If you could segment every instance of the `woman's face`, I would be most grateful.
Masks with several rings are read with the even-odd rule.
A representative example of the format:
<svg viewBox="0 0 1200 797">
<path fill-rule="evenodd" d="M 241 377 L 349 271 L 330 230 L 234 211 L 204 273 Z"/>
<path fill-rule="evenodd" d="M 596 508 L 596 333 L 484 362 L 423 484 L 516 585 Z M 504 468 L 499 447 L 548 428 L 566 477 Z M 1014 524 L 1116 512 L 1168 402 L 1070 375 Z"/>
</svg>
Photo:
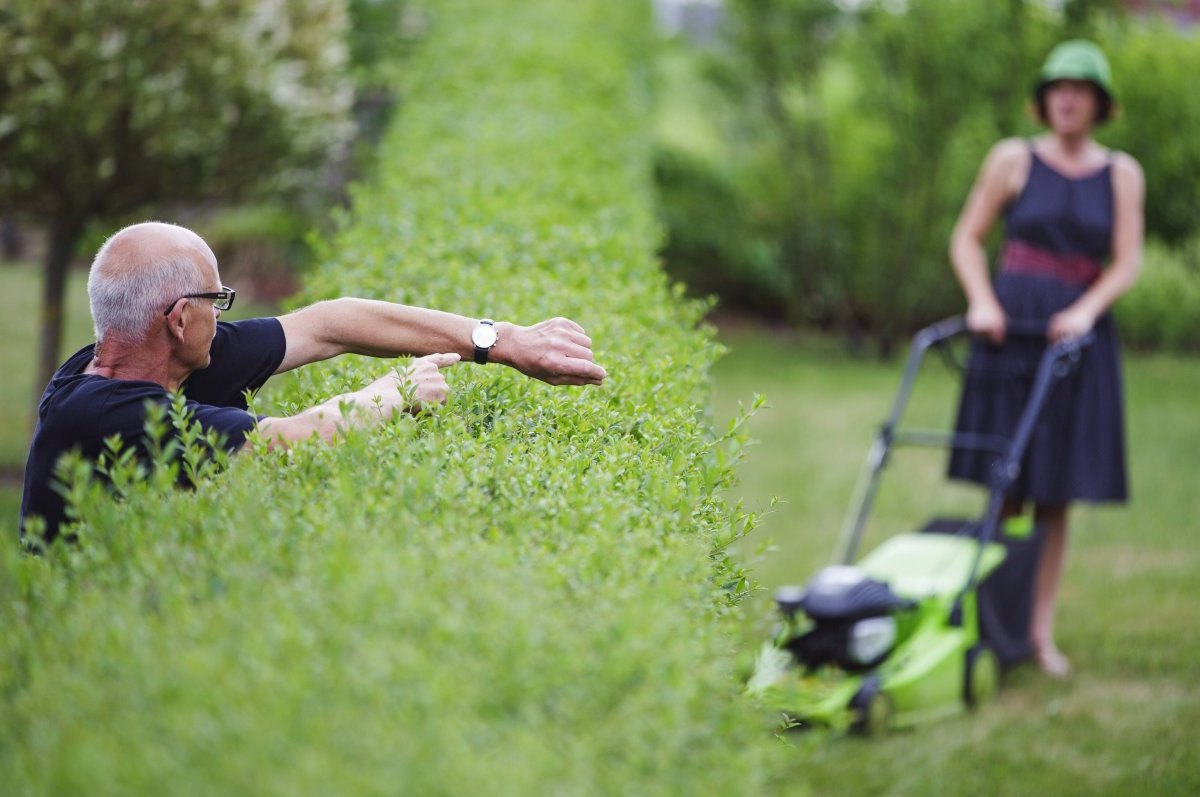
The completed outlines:
<svg viewBox="0 0 1200 797">
<path fill-rule="evenodd" d="M 1082 80 L 1064 79 L 1055 81 L 1047 86 L 1044 93 L 1045 121 L 1049 128 L 1056 133 L 1065 135 L 1086 133 L 1090 131 L 1095 122 L 1099 107 L 1098 91 L 1090 81 Z"/>
</svg>

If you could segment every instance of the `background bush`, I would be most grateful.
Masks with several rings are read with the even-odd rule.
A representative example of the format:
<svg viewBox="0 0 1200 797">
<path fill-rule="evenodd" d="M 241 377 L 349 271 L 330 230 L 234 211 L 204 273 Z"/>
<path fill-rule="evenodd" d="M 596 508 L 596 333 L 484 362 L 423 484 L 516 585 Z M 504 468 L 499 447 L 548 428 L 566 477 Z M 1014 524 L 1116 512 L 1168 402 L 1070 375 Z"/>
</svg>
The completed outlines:
<svg viewBox="0 0 1200 797">
<path fill-rule="evenodd" d="M 1193 84 L 1200 71 L 1200 50 L 1195 33 L 1174 29 L 1160 23 L 1101 24 L 1096 36 L 1109 53 L 1123 111 L 1113 123 L 1105 128 L 1100 139 L 1109 145 L 1135 154 L 1144 169 L 1147 183 L 1146 216 L 1148 235 L 1176 247 L 1200 231 L 1200 149 L 1192 143 L 1200 136 L 1200 95 Z"/>
<path fill-rule="evenodd" d="M 662 215 L 671 232 L 664 253 L 670 269 L 701 292 L 716 292 L 729 307 L 838 330 L 856 339 L 871 338 L 885 351 L 916 327 L 964 307 L 946 255 L 951 228 L 989 146 L 1002 137 L 1036 135 L 1039 130 L 1027 113 L 1031 87 L 1045 55 L 1057 40 L 1083 34 L 1099 41 L 1111 58 L 1124 115 L 1098 132 L 1101 143 L 1130 152 L 1141 161 L 1148 177 L 1147 229 L 1150 236 L 1175 247 L 1197 231 L 1200 155 L 1190 142 L 1200 135 L 1200 103 L 1190 85 L 1200 65 L 1194 37 L 1160 24 L 1116 15 L 1110 2 L 1074 2 L 1058 15 L 1037 2 L 978 3 L 967 0 L 912 0 L 898 13 L 895 4 L 874 2 L 848 13 L 831 0 L 741 0 L 730 4 L 726 45 L 700 54 L 677 47 L 661 77 L 667 87 L 658 153 Z M 701 93 L 712 100 L 703 116 L 684 106 Z M 704 127 L 706 133 L 683 133 L 686 126 Z"/>
<path fill-rule="evenodd" d="M 648 9 L 605 2 L 503 4 L 447 0 L 431 8 L 429 38 L 415 58 L 411 95 L 384 142 L 373 183 L 354 191 L 353 209 L 319 249 L 320 267 L 297 302 L 351 293 L 527 322 L 561 312 L 584 323 L 611 378 L 601 389 L 555 389 L 502 369 L 459 365 L 449 373 L 455 396 L 444 410 L 349 436 L 335 445 L 236 456 L 230 470 L 188 493 L 131 485 L 126 501 L 84 500 L 81 547 L 24 558 L 10 539 L 0 550 L 0 790 L 6 794 L 667 794 L 754 793 L 763 786 L 762 724 L 737 696 L 731 612 L 746 585 L 723 552 L 753 521 L 721 500 L 739 441 L 713 432 L 708 406 L 708 368 L 718 349 L 696 325 L 703 308 L 669 289 L 655 262 L 647 91 Z M 261 402 L 260 412 L 294 408 L 367 381 L 388 363 L 347 357 L 296 373 Z"/>
<path fill-rule="evenodd" d="M 0 212 L 34 218 L 47 231 L 37 386 L 47 384 L 59 362 L 66 272 L 90 225 L 174 202 L 233 201 L 270 191 L 312 190 L 313 176 L 354 132 L 349 113 L 353 93 L 347 69 L 347 10 L 344 0 L 293 0 L 286 2 L 215 0 L 163 4 L 134 0 L 81 0 L 67 4 L 43 0 L 12 0 L 0 8 L 0 50 L 6 54 L 0 82 Z"/>
<path fill-rule="evenodd" d="M 1123 339 L 1130 344 L 1144 348 L 1160 347 L 1183 352 L 1200 352 L 1200 237 L 1175 249 L 1154 241 L 1147 247 L 1142 276 L 1136 289 L 1121 300 L 1115 310 Z"/>
</svg>

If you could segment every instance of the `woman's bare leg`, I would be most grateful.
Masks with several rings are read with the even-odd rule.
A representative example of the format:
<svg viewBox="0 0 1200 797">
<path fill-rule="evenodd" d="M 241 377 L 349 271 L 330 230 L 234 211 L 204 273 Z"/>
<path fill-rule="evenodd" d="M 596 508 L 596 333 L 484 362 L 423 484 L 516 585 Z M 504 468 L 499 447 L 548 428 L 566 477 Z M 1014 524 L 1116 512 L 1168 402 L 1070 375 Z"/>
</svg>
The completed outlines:
<svg viewBox="0 0 1200 797">
<path fill-rule="evenodd" d="M 1044 528 L 1044 541 L 1036 575 L 1034 599 L 1031 617 L 1030 632 L 1036 662 L 1044 672 L 1059 677 L 1067 675 L 1070 670 L 1069 661 L 1058 649 L 1054 639 L 1054 628 L 1059 590 L 1065 559 L 1068 512 L 1066 506 L 1036 506 L 1034 520 Z"/>
</svg>

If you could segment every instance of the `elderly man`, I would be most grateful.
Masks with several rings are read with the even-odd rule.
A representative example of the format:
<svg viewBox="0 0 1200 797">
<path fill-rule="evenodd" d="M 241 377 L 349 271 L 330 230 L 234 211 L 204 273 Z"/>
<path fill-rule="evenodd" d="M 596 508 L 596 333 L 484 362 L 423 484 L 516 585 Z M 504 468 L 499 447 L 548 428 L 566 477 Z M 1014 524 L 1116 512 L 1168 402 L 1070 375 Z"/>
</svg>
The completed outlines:
<svg viewBox="0 0 1200 797">
<path fill-rule="evenodd" d="M 448 388 L 441 371 L 465 357 L 508 365 L 529 376 L 556 385 L 601 384 L 607 373 L 593 361 L 591 342 L 578 324 L 558 317 L 527 327 L 378 301 L 348 298 L 319 303 L 282 317 L 217 323 L 222 311 L 231 307 L 236 293 L 221 284 L 215 255 L 198 235 L 180 226 L 153 222 L 129 226 L 115 234 L 98 250 L 87 284 L 97 343 L 84 347 L 59 368 L 44 392 L 26 466 L 21 512 L 22 536 L 27 536 L 31 518 L 42 518 L 41 538 L 52 541 L 65 519 L 63 501 L 53 483 L 56 463 L 63 454 L 75 449 L 91 460 L 100 456 L 106 439 L 115 434 L 131 445 L 142 446 L 146 402 L 170 403 L 172 392 L 181 390 L 197 422 L 221 434 L 230 452 L 244 448 L 247 434 L 255 427 L 273 447 L 317 436 L 329 442 L 341 426 L 376 422 L 396 412 L 445 401 Z M 272 375 L 347 352 L 376 356 L 422 355 L 402 372 L 392 370 L 361 390 L 340 395 L 290 417 L 254 417 L 247 412 L 244 392 L 258 389 Z"/>
</svg>

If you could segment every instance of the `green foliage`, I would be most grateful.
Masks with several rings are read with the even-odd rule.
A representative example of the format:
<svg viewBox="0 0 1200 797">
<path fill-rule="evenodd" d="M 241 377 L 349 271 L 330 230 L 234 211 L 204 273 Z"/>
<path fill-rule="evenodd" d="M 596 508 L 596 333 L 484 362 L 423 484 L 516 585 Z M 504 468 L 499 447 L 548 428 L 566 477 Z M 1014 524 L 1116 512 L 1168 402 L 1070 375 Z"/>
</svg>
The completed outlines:
<svg viewBox="0 0 1200 797">
<path fill-rule="evenodd" d="M 734 54 L 710 68 L 727 95 L 714 117 L 728 148 L 716 156 L 734 191 L 725 225 L 728 240 L 766 240 L 755 251 L 775 253 L 775 269 L 759 266 L 757 290 L 771 296 L 787 285 L 786 305 L 792 317 L 890 341 L 917 321 L 947 313 L 959 300 L 945 257 L 949 229 L 986 149 L 998 136 L 1011 134 L 1026 99 L 1028 80 L 1049 40 L 1045 14 L 1023 4 L 983 4 L 962 0 L 910 3 L 902 14 L 883 4 L 868 4 L 856 14 L 844 13 L 830 0 L 749 1 L 732 4 Z M 673 240 L 667 255 L 683 250 L 699 235 L 711 235 L 706 217 L 687 219 L 688 208 L 669 187 L 664 202 Z M 718 283 L 723 273 L 736 285 L 746 271 L 736 256 L 729 268 L 709 267 L 703 285 Z M 678 162 L 668 144 L 659 161 Z M 703 176 L 706 165 L 700 161 L 689 173 Z M 689 282 L 696 262 L 683 260 Z"/>
<path fill-rule="evenodd" d="M 305 210 L 280 202 L 223 206 L 192 226 L 211 247 L 219 262 L 223 279 L 240 289 L 250 300 L 277 301 L 295 291 L 301 273 L 311 262 L 312 254 L 307 241 L 316 209 L 310 204 Z M 327 207 L 322 205 L 321 214 L 327 214 Z"/>
<path fill-rule="evenodd" d="M 312 191 L 313 175 L 350 135 L 351 84 L 346 69 L 345 0 L 213 0 L 164 3 L 151 0 L 12 0 L 0 8 L 0 48 L 5 60 L 0 82 L 0 213 L 20 213 L 33 219 L 48 232 L 37 384 L 47 384 L 60 357 L 65 273 L 89 224 L 102 219 L 112 221 L 151 205 L 244 197 L 260 191 Z"/>
<path fill-rule="evenodd" d="M 302 217 L 277 204 L 263 204 L 222 209 L 206 222 L 201 232 L 206 242 L 214 248 L 249 240 L 266 239 L 284 243 L 305 235 Z"/>
<path fill-rule="evenodd" d="M 436 4 L 429 40 L 416 56 L 412 93 L 383 145 L 374 181 L 358 188 L 337 232 L 317 245 L 322 264 L 297 302 L 353 293 L 528 323 L 560 312 L 584 323 L 610 376 L 603 389 L 555 389 L 501 368 L 457 365 L 448 374 L 454 396 L 444 409 L 347 434 L 335 444 L 241 454 L 222 475 L 202 475 L 195 491 L 164 490 L 129 479 L 124 502 L 105 500 L 80 476 L 83 545 L 31 559 L 0 549 L 0 792 L 119 794 L 687 794 L 759 792 L 772 750 L 758 717 L 739 697 L 733 662 L 734 606 L 746 592 L 745 578 L 725 550 L 754 524 L 756 516 L 722 500 L 742 445 L 739 427 L 714 432 L 708 407 L 708 370 L 720 350 L 697 324 L 704 308 L 670 287 L 656 266 L 647 100 L 648 10 L 627 4 L 530 2 L 514 5 L 450 0 Z M 344 358 L 301 370 L 259 401 L 258 411 L 299 408 L 379 374 L 388 362 Z"/>
<path fill-rule="evenodd" d="M 336 0 L 261 2 L 257 0 L 214 0 L 210 2 L 153 3 L 142 0 L 83 0 L 66 4 L 47 0 L 13 0 L 4 5 L 0 41 L 6 64 L 0 75 L 0 146 L 7 154 L 0 166 L 0 208 L 48 216 L 90 217 L 125 212 L 151 202 L 230 195 L 254 187 L 278 188 L 280 176 L 296 179 L 282 168 L 314 162 L 346 135 L 350 91 L 345 79 L 345 7 Z"/>
<path fill-rule="evenodd" d="M 1200 352 L 1200 237 L 1185 246 L 1174 249 L 1152 242 L 1147 248 L 1141 275 L 1134 289 L 1117 304 L 1116 315 L 1123 339 L 1135 346 L 1187 352 Z"/>
<path fill-rule="evenodd" d="M 687 230 L 684 234 L 672 236 L 665 245 L 664 255 L 672 264 L 687 263 L 689 289 L 700 295 L 720 293 L 724 300 L 766 316 L 785 314 L 790 290 L 786 276 L 777 268 L 779 244 L 768 231 L 754 231 L 749 221 L 742 227 L 728 223 L 741 212 L 741 198 L 733 177 L 722 170 L 720 166 L 682 151 L 663 149 L 657 153 L 654 166 L 659 198 L 660 216 L 669 228 Z"/>
<path fill-rule="evenodd" d="M 410 0 L 348 0 L 347 6 L 350 20 L 349 33 L 349 58 L 353 68 L 355 81 L 361 90 L 379 88 L 386 91 L 395 78 L 393 68 L 410 49 L 414 40 L 424 27 L 423 16 Z"/>
<path fill-rule="evenodd" d="M 1152 236 L 1176 243 L 1196 231 L 1200 160 L 1188 131 L 1200 131 L 1200 106 L 1189 84 L 1200 65 L 1194 41 L 1179 32 L 1107 15 L 1112 2 L 1075 2 L 1061 16 L 1034 2 L 977 3 L 970 0 L 911 0 L 898 12 L 894 3 L 871 2 L 850 13 L 831 0 L 744 0 L 731 4 L 730 49 L 694 57 L 693 71 L 725 91 L 706 117 L 688 116 L 689 123 L 713 129 L 718 145 L 691 149 L 676 131 L 682 116 L 669 98 L 678 86 L 694 97 L 700 93 L 678 67 L 664 73 L 669 86 L 659 153 L 663 217 L 671 232 L 665 251 L 670 269 L 701 292 L 716 291 L 727 304 L 755 311 L 781 308 L 793 319 L 877 339 L 885 349 L 921 324 L 961 310 L 963 301 L 946 255 L 951 228 L 989 146 L 1002 137 L 1035 134 L 1038 129 L 1025 112 L 1036 72 L 1051 44 L 1069 34 L 1094 36 L 1111 55 L 1125 117 L 1098 132 L 1102 142 L 1133 153 L 1144 165 L 1148 179 L 1147 228 Z"/>
<path fill-rule="evenodd" d="M 996 139 L 1015 134 L 1034 71 L 1050 41 L 1043 16 L 1024 4 L 1023 3 L 917 2 L 903 16 L 874 8 L 863 21 L 861 37 L 851 43 L 850 53 L 862 86 L 852 125 L 867 125 L 883 131 L 875 151 L 867 153 L 873 166 L 858 170 L 862 181 L 846 186 L 847 200 L 837 218 L 852 223 L 853 243 L 845 258 L 845 300 L 855 306 L 858 315 L 887 341 L 904 335 L 915 326 L 961 307 L 961 293 L 949 273 L 946 252 L 952 225 L 986 150 Z"/>
<path fill-rule="evenodd" d="M 1145 171 L 1147 187 L 1146 206 L 1147 230 L 1154 237 L 1175 246 L 1200 232 L 1200 150 L 1192 144 L 1200 134 L 1200 93 L 1195 90 L 1196 75 L 1200 73 L 1200 50 L 1194 37 L 1157 24 L 1133 26 L 1102 26 L 1096 38 L 1105 48 L 1111 61 L 1122 114 L 1101 133 L 1101 139 L 1111 146 L 1134 154 Z"/>
</svg>

